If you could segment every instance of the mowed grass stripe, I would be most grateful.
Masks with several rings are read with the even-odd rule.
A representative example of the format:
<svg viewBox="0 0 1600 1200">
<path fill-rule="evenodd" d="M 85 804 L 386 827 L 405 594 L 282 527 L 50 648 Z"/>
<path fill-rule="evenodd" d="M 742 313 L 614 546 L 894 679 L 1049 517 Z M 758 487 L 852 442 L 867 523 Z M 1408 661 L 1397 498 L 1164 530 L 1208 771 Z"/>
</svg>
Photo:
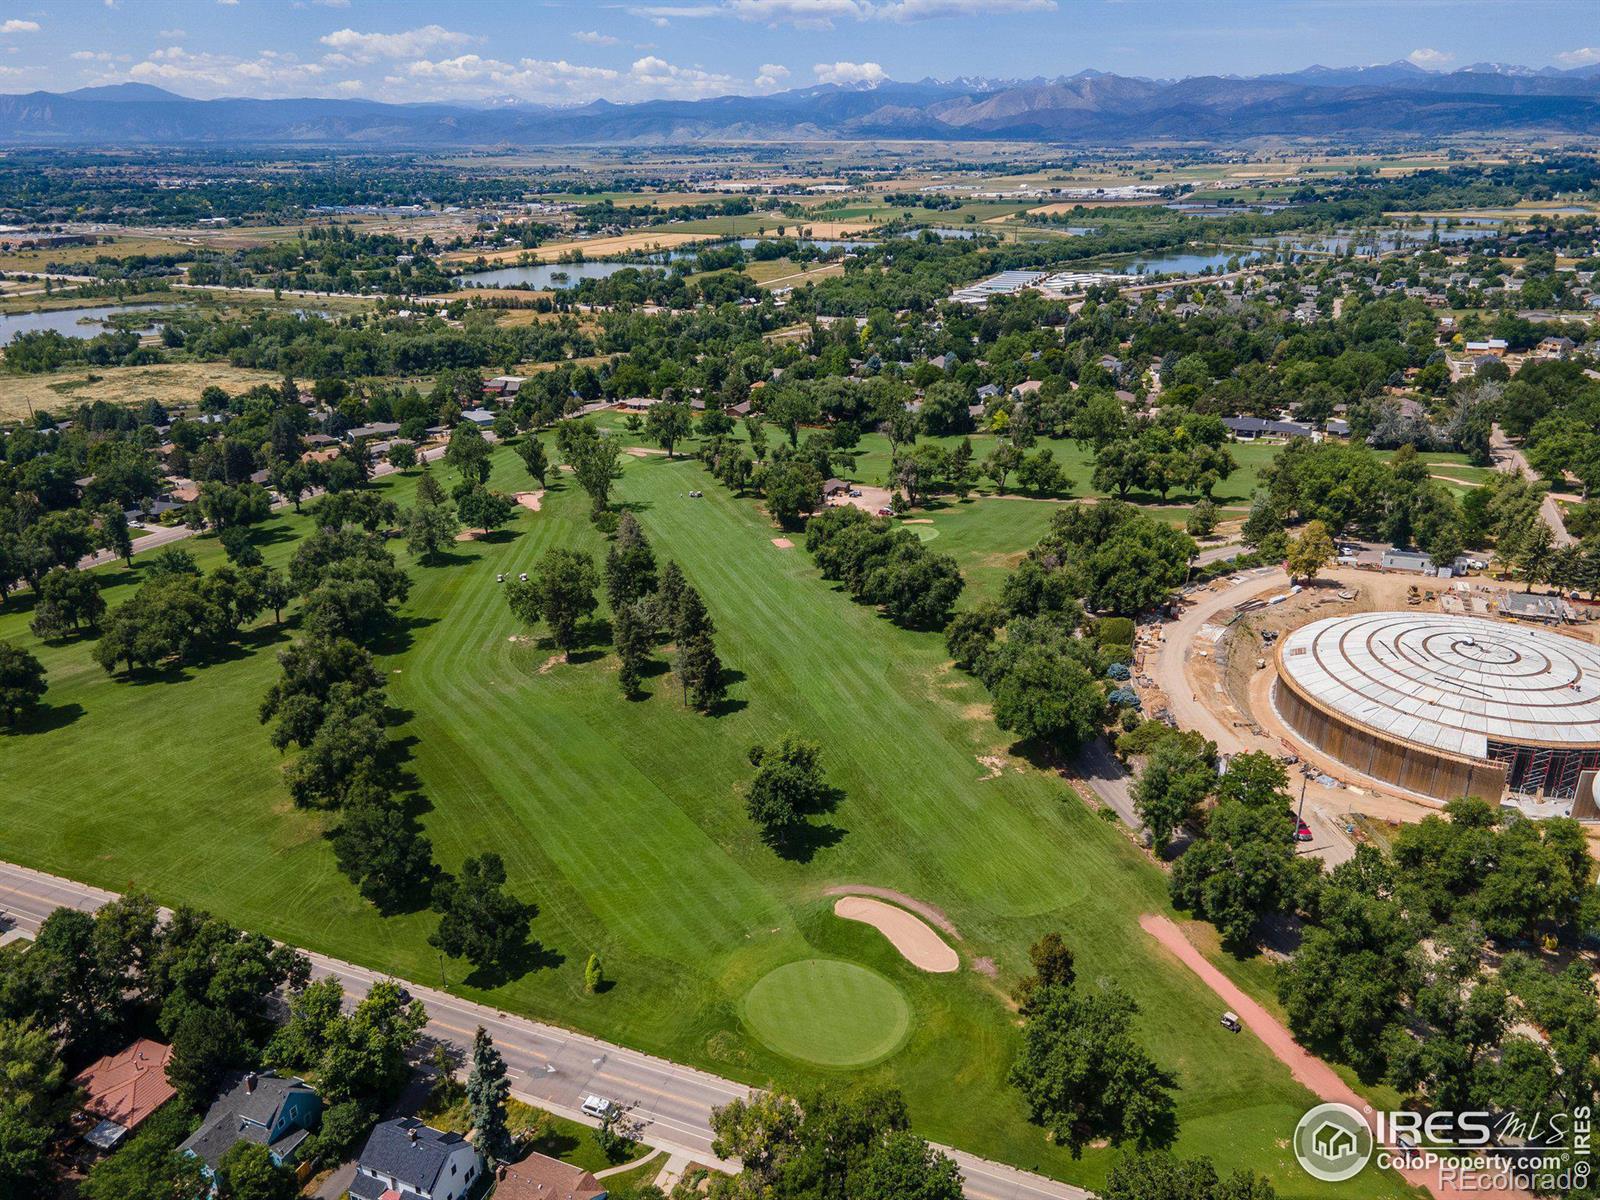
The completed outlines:
<svg viewBox="0 0 1600 1200">
<path fill-rule="evenodd" d="M 924 1134 L 1091 1185 L 1102 1179 L 1111 1155 L 1092 1148 L 1077 1162 L 1045 1142 L 1004 1080 L 1019 1034 L 996 990 L 1025 969 L 1027 942 L 1056 927 L 1075 949 L 1083 976 L 1116 978 L 1142 1005 L 1141 1031 L 1155 1058 L 1179 1074 L 1180 1154 L 1211 1154 L 1221 1168 L 1270 1169 L 1283 1195 L 1311 1195 L 1274 1148 L 1310 1099 L 1257 1043 L 1219 1030 L 1214 997 L 1159 953 L 1134 922 L 1141 911 L 1165 909 L 1165 878 L 1046 772 L 1022 768 L 986 781 L 975 757 L 1008 742 L 983 714 L 983 689 L 949 667 L 938 635 L 901 631 L 822 581 L 802 548 L 780 552 L 758 507 L 713 487 L 697 464 L 627 458 L 615 498 L 636 507 L 662 558 L 676 557 L 707 598 L 724 660 L 746 676 L 732 690 L 747 706 L 714 719 L 684 709 L 670 675 L 650 678 L 648 701 L 624 702 L 605 658 L 538 671 L 551 650 L 508 642 L 516 629 L 495 574 L 528 570 L 551 544 L 604 551 L 580 491 L 562 478 L 538 515 L 519 510 L 507 536 L 458 545 L 447 564 L 415 568 L 405 630 L 384 660 L 413 771 L 432 807 L 422 818 L 445 868 L 489 848 L 505 855 L 514 890 L 541 905 L 533 934 L 564 961 L 491 990 L 447 963 L 450 986 L 503 1008 L 561 1022 L 753 1083 L 807 1084 L 817 1077 L 748 1036 L 738 1009 L 748 988 L 775 966 L 821 956 L 862 962 L 902 989 L 915 1014 L 906 1043 L 872 1071 L 903 1088 Z M 193 902 L 272 935 L 420 981 L 439 979 L 427 912 L 379 917 L 336 871 L 319 815 L 293 811 L 255 706 L 278 672 L 270 638 L 253 640 L 240 655 L 157 682 L 110 680 L 89 659 L 87 642 L 39 648 L 20 597 L 0 612 L 0 635 L 38 650 L 51 673 L 50 703 L 83 714 L 0 744 L 7 807 L 0 823 L 0 856 L 114 888 L 149 887 L 164 903 Z M 831 821 L 845 836 L 806 863 L 782 859 L 760 843 L 742 810 L 748 747 L 791 728 L 822 741 L 830 780 L 846 794 Z M 837 881 L 895 886 L 943 907 L 963 933 L 962 955 L 997 960 L 998 985 L 973 973 L 921 978 L 887 949 L 838 929 L 820 892 Z M 308 521 L 282 514 L 263 529 L 267 561 L 284 564 Z M 597 997 L 582 990 L 583 960 L 598 950 L 616 987 Z M 495 455 L 492 485 L 510 492 L 526 485 L 520 463 L 505 450 Z M 106 569 L 112 604 L 131 596 L 137 574 Z M 389 477 L 379 490 L 409 504 L 416 479 Z M 207 568 L 223 561 L 214 538 L 188 542 Z M 1374 1177 L 1350 1195 L 1396 1194 L 1391 1183 Z M 972 549 L 1006 550 L 1005 533 Z"/>
</svg>

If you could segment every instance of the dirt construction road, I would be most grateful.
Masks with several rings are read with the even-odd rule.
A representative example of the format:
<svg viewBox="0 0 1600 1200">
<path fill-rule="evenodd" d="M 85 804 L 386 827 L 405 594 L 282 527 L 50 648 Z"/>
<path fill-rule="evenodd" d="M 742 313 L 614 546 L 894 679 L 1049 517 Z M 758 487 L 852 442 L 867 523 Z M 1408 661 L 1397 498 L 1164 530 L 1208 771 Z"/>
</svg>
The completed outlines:
<svg viewBox="0 0 1600 1200">
<path fill-rule="evenodd" d="M 1323 1101 L 1343 1103 L 1362 1113 L 1370 1113 L 1370 1106 L 1327 1064 L 1300 1046 L 1288 1029 L 1204 957 L 1173 921 L 1161 915 L 1147 914 L 1140 918 L 1141 926 L 1213 990 L 1224 1008 L 1232 1010 L 1249 1032 L 1257 1037 L 1288 1067 L 1294 1078 Z M 1435 1172 L 1418 1168 L 1399 1171 L 1407 1182 L 1427 1189 L 1438 1200 L 1526 1197 L 1525 1191 L 1467 1190 L 1441 1183 Z"/>
</svg>

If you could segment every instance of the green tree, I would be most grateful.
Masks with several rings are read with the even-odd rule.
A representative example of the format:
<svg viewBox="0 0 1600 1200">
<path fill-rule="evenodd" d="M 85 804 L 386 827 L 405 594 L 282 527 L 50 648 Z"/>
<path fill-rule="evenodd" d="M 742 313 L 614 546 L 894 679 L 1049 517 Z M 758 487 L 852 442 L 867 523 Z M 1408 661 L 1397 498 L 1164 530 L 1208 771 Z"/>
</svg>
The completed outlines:
<svg viewBox="0 0 1600 1200">
<path fill-rule="evenodd" d="M 1297 860 L 1294 850 L 1294 818 L 1284 804 L 1250 805 L 1234 799 L 1221 799 L 1210 814 L 1203 836 L 1189 846 L 1174 866 L 1170 886 L 1173 903 L 1213 922 L 1226 944 L 1238 948 L 1250 947 L 1257 924 L 1265 917 L 1292 910 L 1303 868 L 1315 872 L 1315 860 Z"/>
<path fill-rule="evenodd" d="M 36 707 L 47 691 L 44 666 L 34 655 L 13 643 L 0 641 L 0 724 L 14 728 L 24 715 Z"/>
<path fill-rule="evenodd" d="M 403 528 L 407 548 L 415 556 L 426 562 L 433 562 L 452 542 L 461 525 L 449 505 L 432 503 L 419 499 L 415 505 L 406 511 Z"/>
<path fill-rule="evenodd" d="M 395 911 L 406 905 L 420 889 L 426 888 L 435 873 L 431 843 L 405 804 L 386 795 L 363 789 L 343 804 L 340 823 L 333 830 L 332 845 L 339 870 L 358 886 L 362 896 L 384 912 Z"/>
<path fill-rule="evenodd" d="M 480 487 L 487 483 L 489 477 L 491 448 L 476 425 L 470 422 L 462 422 L 453 429 L 444 456 L 446 464 L 457 471 L 463 483 L 473 487 Z"/>
<path fill-rule="evenodd" d="M 603 513 L 608 506 L 611 486 L 621 475 L 620 463 L 622 454 L 622 447 L 617 439 L 600 435 L 583 444 L 581 451 L 573 461 L 578 483 L 590 497 L 594 516 Z"/>
<path fill-rule="evenodd" d="M 405 1001 L 399 984 L 382 979 L 371 986 L 366 997 L 346 1017 L 331 1028 L 319 1078 L 320 1091 L 333 1105 L 358 1098 L 382 1106 L 397 1096 L 411 1074 L 408 1058 L 428 1020 L 425 1007 L 419 1000 Z"/>
<path fill-rule="evenodd" d="M 605 559 L 605 579 L 608 599 L 614 612 L 654 591 L 656 587 L 656 563 L 652 548 L 638 521 L 631 512 L 623 512 L 619 518 L 617 528 Z"/>
<path fill-rule="evenodd" d="M 31 631 L 42 640 L 54 640 L 82 630 L 97 627 L 106 610 L 106 604 L 100 593 L 99 581 L 93 574 L 70 567 L 54 567 L 44 575 L 38 587 L 34 615 L 30 624 Z"/>
<path fill-rule="evenodd" d="M 687 699 L 700 711 L 711 711 L 724 701 L 727 689 L 726 672 L 709 634 L 700 632 L 678 642 L 676 669 Z"/>
<path fill-rule="evenodd" d="M 99 545 L 119 558 L 131 569 L 133 563 L 133 539 L 125 510 L 114 504 L 104 506 L 100 511 L 99 522 Z"/>
<path fill-rule="evenodd" d="M 458 877 L 444 879 L 435 887 L 434 906 L 440 915 L 440 925 L 428 941 L 447 955 L 465 958 L 480 970 L 508 970 L 526 945 L 529 925 L 538 906 L 517 900 L 505 887 L 507 877 L 501 856 L 491 851 L 465 859 Z"/>
<path fill-rule="evenodd" d="M 514 508 L 512 501 L 502 494 L 482 487 L 475 487 L 457 496 L 457 514 L 469 527 L 481 529 L 486 536 L 493 530 L 507 523 L 511 518 Z"/>
<path fill-rule="evenodd" d="M 476 1131 L 475 1145 L 489 1159 L 505 1160 L 511 1152 L 512 1143 L 507 1124 L 507 1103 L 510 1093 L 510 1085 L 505 1063 L 486 1030 L 479 1026 L 474 1036 L 471 1057 L 471 1066 L 465 1089 L 465 1095 L 472 1128 Z"/>
<path fill-rule="evenodd" d="M 1266 1179 L 1244 1171 L 1236 1172 L 1226 1179 L 1220 1178 L 1208 1158 L 1181 1160 L 1164 1151 L 1147 1151 L 1124 1154 L 1113 1163 L 1104 1187 L 1096 1193 L 1098 1200 L 1276 1200 L 1276 1191 Z"/>
<path fill-rule="evenodd" d="M 536 434 L 530 433 L 517 445 L 517 452 L 531 478 L 535 480 L 541 488 L 546 487 L 546 477 L 549 467 L 547 453 L 542 440 Z"/>
<path fill-rule="evenodd" d="M 1077 1157 L 1089 1142 L 1106 1137 L 1114 1146 L 1130 1140 L 1141 1148 L 1168 1144 L 1177 1132 L 1171 1079 L 1153 1061 L 1133 1035 L 1132 1025 L 1139 1008 L 1115 983 L 1093 987 L 1047 987 L 1036 992 L 1024 1030 L 1023 1047 L 1008 1076 L 1011 1083 L 1022 1091 L 1033 1120 L 1043 1125 Z"/>
<path fill-rule="evenodd" d="M 1285 561 L 1285 569 L 1291 580 L 1311 581 L 1320 569 L 1334 558 L 1334 547 L 1326 525 L 1322 521 L 1314 520 L 1307 524 L 1301 533 L 1290 541 Z"/>
<path fill-rule="evenodd" d="M 73 1109 L 72 1094 L 56 1043 L 45 1030 L 27 1021 L 0 1020 L 0 1109 L 0 1196 L 46 1195 L 51 1189 L 51 1166 L 48 1147 Z"/>
<path fill-rule="evenodd" d="M 746 811 L 770 844 L 780 843 L 790 837 L 804 822 L 805 815 L 824 807 L 830 793 L 821 770 L 821 745 L 789 733 L 772 747 L 755 746 L 749 756 L 758 770 L 746 793 Z"/>
<path fill-rule="evenodd" d="M 760 472 L 759 485 L 765 497 L 768 510 L 774 520 L 787 527 L 795 525 L 801 516 L 814 512 L 822 507 L 822 492 L 823 478 L 810 462 L 790 461 L 771 463 Z"/>
<path fill-rule="evenodd" d="M 509 582 L 506 594 L 512 613 L 525 624 L 534 625 L 542 620 L 548 625 L 555 644 L 570 661 L 570 651 L 579 644 L 579 623 L 597 609 L 599 603 L 594 593 L 600 581 L 592 560 L 587 554 L 563 548 L 554 548 L 545 552 L 529 580 Z"/>
<path fill-rule="evenodd" d="M 599 990 L 604 981 L 602 966 L 598 953 L 590 953 L 585 965 L 585 990 L 592 995 Z"/>
<path fill-rule="evenodd" d="M 645 430 L 650 438 L 667 451 L 668 457 L 672 457 L 675 445 L 691 436 L 693 431 L 692 413 L 688 403 L 662 401 L 650 407 L 646 415 Z"/>
<path fill-rule="evenodd" d="M 1020 981 L 1015 993 L 1020 1008 L 1025 1014 L 1031 1010 L 1033 997 L 1043 988 L 1056 987 L 1070 988 L 1076 980 L 1076 973 L 1074 956 L 1059 933 L 1052 931 L 1030 945 L 1029 958 L 1033 969 L 1031 974 Z"/>
<path fill-rule="evenodd" d="M 231 1146 L 223 1155 L 219 1165 L 219 1175 L 222 1182 L 221 1195 L 230 1200 L 292 1200 L 299 1194 L 299 1184 L 290 1171 L 275 1164 L 266 1146 L 257 1143 L 241 1141 Z"/>
<path fill-rule="evenodd" d="M 1096 679 L 1080 664 L 1042 645 L 1024 647 L 993 689 L 996 725 L 1023 740 L 1049 743 L 1069 751 L 1096 735 L 1105 711 L 1104 695 Z"/>
<path fill-rule="evenodd" d="M 192 1117 L 181 1105 L 169 1104 L 152 1115 L 114 1155 L 98 1160 L 78 1187 L 83 1200 L 190 1200 L 206 1194 L 211 1185 L 202 1159 L 176 1150 L 189 1132 Z"/>
<path fill-rule="evenodd" d="M 404 473 L 409 471 L 417 465 L 418 455 L 414 444 L 408 441 L 396 441 L 391 444 L 388 454 L 388 462 L 394 470 Z"/>
<path fill-rule="evenodd" d="M 1186 745 L 1181 739 L 1169 738 L 1160 743 L 1148 757 L 1134 788 L 1134 804 L 1137 813 L 1148 829 L 1155 847 L 1164 848 L 1176 830 L 1197 816 L 1200 806 L 1218 781 L 1214 765 L 1215 745 L 1208 742 L 1201 747 Z"/>
<path fill-rule="evenodd" d="M 618 681 L 624 697 L 638 694 L 645 667 L 649 660 L 653 639 L 652 624 L 644 617 L 642 604 L 624 604 L 615 610 L 612 622 L 613 635 L 619 659 Z"/>
</svg>

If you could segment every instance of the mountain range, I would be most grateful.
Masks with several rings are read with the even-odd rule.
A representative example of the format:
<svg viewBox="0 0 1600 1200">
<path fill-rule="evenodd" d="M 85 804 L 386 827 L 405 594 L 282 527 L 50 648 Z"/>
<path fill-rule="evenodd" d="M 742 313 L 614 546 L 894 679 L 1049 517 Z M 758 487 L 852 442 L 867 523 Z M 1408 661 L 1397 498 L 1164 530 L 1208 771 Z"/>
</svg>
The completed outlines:
<svg viewBox="0 0 1600 1200">
<path fill-rule="evenodd" d="M 1089 71 L 1053 79 L 886 82 L 857 86 L 825 85 L 767 95 L 556 106 L 515 101 L 393 104 L 359 99 L 191 99 L 146 84 L 126 83 L 59 93 L 0 94 L 0 144 L 41 146 L 278 145 L 435 148 L 597 144 L 670 144 L 714 141 L 895 138 L 1032 140 L 1101 145 L 1160 140 L 1227 142 L 1274 136 L 1377 139 L 1473 133 L 1600 134 L 1600 64 L 1565 70 L 1485 63 L 1442 74 L 1403 62 L 1348 68 L 1312 67 L 1292 73 L 1250 77 L 1207 76 L 1162 80 Z"/>
</svg>

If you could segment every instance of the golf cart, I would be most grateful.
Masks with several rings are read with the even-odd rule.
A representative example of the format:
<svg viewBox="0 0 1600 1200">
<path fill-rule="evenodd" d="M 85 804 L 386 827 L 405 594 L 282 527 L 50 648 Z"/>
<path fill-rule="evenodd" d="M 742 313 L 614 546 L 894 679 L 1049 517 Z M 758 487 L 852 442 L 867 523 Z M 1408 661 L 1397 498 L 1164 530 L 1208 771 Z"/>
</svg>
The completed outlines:
<svg viewBox="0 0 1600 1200">
<path fill-rule="evenodd" d="M 1221 1023 L 1224 1028 L 1233 1033 L 1239 1033 L 1242 1029 L 1242 1025 L 1238 1015 L 1231 1011 L 1225 1011 L 1221 1017 Z"/>
</svg>

